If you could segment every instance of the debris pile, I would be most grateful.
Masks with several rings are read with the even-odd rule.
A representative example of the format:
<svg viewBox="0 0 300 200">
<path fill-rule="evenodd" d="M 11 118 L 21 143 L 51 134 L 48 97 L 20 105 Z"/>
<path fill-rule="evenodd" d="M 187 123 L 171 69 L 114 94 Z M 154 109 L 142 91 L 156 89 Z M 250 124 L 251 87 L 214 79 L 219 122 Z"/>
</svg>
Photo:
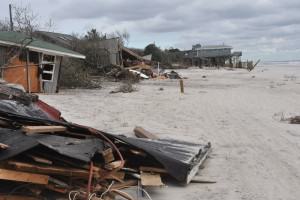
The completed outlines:
<svg viewBox="0 0 300 200">
<path fill-rule="evenodd" d="M 118 196 L 131 200 L 135 199 L 121 189 L 135 186 L 142 187 L 163 185 L 164 177 L 171 177 L 181 184 L 187 184 L 191 181 L 210 151 L 210 144 L 201 145 L 187 142 L 155 138 L 139 126 L 134 131 L 140 138 L 127 137 L 122 135 L 114 135 L 88 127 L 68 122 L 62 118 L 59 111 L 38 99 L 38 96 L 27 94 L 18 89 L 9 87 L 5 85 L 0 85 L 0 198 L 5 199 L 20 199 L 24 200 L 47 199 L 91 199 L 95 200 L 106 199 L 113 199 Z"/>
<path fill-rule="evenodd" d="M 300 124 L 300 116 L 294 116 L 296 117 L 291 117 L 290 119 L 290 123 L 293 124 Z"/>
</svg>

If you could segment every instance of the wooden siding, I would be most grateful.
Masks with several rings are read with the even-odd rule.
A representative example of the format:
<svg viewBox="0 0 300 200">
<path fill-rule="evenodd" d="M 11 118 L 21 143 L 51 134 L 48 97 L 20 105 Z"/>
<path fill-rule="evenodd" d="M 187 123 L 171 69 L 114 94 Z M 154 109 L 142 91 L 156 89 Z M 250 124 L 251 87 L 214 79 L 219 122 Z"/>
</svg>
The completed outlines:
<svg viewBox="0 0 300 200">
<path fill-rule="evenodd" d="M 15 84 L 19 84 L 23 86 L 28 93 L 29 89 L 27 85 L 27 71 L 26 62 L 21 60 L 17 57 L 11 60 L 11 61 L 3 71 L 3 78 L 6 82 Z M 40 92 L 40 84 L 39 79 L 38 66 L 37 65 L 33 63 L 29 63 L 29 67 L 30 85 L 30 91 L 36 93 Z"/>
</svg>

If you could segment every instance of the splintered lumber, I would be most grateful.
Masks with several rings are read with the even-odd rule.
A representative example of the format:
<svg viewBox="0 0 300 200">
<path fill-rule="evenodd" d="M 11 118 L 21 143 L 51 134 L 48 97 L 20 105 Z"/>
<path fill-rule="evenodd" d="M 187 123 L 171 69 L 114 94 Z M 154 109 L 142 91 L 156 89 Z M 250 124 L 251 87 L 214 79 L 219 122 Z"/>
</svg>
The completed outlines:
<svg viewBox="0 0 300 200">
<path fill-rule="evenodd" d="M 166 170 L 162 168 L 150 167 L 144 166 L 142 166 L 138 169 L 141 171 L 146 172 L 150 172 L 157 173 L 166 174 L 168 173 L 167 170 Z"/>
<path fill-rule="evenodd" d="M 141 182 L 142 186 L 163 186 L 164 184 L 162 183 L 161 176 L 158 174 L 151 173 L 145 172 L 141 172 Z"/>
<path fill-rule="evenodd" d="M 159 139 L 159 137 L 158 137 L 152 133 L 151 133 L 143 128 L 138 126 L 134 128 L 134 132 L 136 137 L 141 138 L 155 139 Z"/>
<path fill-rule="evenodd" d="M 40 133 L 57 132 L 62 132 L 66 131 L 66 127 L 62 126 L 23 126 L 22 129 L 22 131 L 28 134 Z"/>
<path fill-rule="evenodd" d="M 113 161 L 115 162 L 108 163 L 105 165 L 105 169 L 112 170 L 118 168 L 122 166 L 122 161 Z"/>
<path fill-rule="evenodd" d="M 8 161 L 8 165 L 12 166 L 15 169 L 22 171 L 39 173 L 43 174 L 54 175 L 58 175 L 70 177 L 77 177 L 88 178 L 89 176 L 89 171 L 87 170 L 85 170 L 73 168 L 58 167 L 52 166 L 46 166 L 34 165 L 26 163 L 12 161 Z M 94 177 L 97 177 L 98 174 L 95 174 Z"/>
<path fill-rule="evenodd" d="M 36 162 L 42 163 L 45 164 L 50 164 L 50 166 L 53 162 L 50 160 L 37 156 L 31 155 L 26 155 L 31 158 Z"/>
<path fill-rule="evenodd" d="M 114 161 L 115 158 L 114 157 L 113 152 L 111 148 L 109 148 L 107 149 L 102 152 L 101 153 L 104 159 L 105 163 L 108 163 Z"/>
<path fill-rule="evenodd" d="M 7 180 L 20 182 L 24 182 L 38 184 L 44 184 L 42 185 L 48 184 L 48 182 L 49 176 L 45 175 L 36 174 L 24 172 L 14 171 L 15 170 L 0 169 L 0 179 L 3 180 Z"/>
<path fill-rule="evenodd" d="M 40 198 L 26 196 L 22 195 L 23 196 L 19 195 L 21 196 L 15 195 L 7 195 L 1 194 L 0 196 L 0 200 L 40 200 Z"/>
<path fill-rule="evenodd" d="M 4 150 L 8 148 L 9 148 L 9 146 L 5 144 L 1 143 L 0 144 L 0 150 L 3 149 Z"/>
</svg>

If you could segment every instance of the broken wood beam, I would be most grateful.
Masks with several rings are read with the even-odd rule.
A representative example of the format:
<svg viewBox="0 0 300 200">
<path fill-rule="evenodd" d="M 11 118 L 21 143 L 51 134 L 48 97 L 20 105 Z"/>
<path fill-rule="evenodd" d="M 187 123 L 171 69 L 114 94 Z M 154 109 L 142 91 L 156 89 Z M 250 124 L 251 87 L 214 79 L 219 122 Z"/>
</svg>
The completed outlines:
<svg viewBox="0 0 300 200">
<path fill-rule="evenodd" d="M 7 180 L 19 182 L 25 182 L 29 183 L 40 184 L 44 185 L 48 184 L 49 176 L 45 175 L 30 173 L 17 171 L 4 169 L 0 169 L 0 179 L 3 180 Z"/>
<path fill-rule="evenodd" d="M 115 162 L 108 163 L 105 165 L 105 169 L 112 170 L 116 169 L 121 167 L 123 163 L 122 161 L 113 161 Z"/>
<path fill-rule="evenodd" d="M 159 139 L 159 137 L 152 133 L 151 133 L 148 131 L 141 127 L 138 126 L 134 128 L 134 132 L 136 137 L 141 138 L 155 139 Z"/>
<path fill-rule="evenodd" d="M 27 156 L 34 160 L 36 162 L 46 164 L 52 165 L 53 162 L 52 161 L 38 156 L 33 155 L 29 155 L 29 153 Z"/>
<path fill-rule="evenodd" d="M 70 177 L 77 177 L 88 178 L 89 176 L 89 171 L 87 170 L 78 169 L 74 168 L 59 167 L 51 166 L 46 166 L 34 165 L 27 163 L 18 162 L 12 161 L 8 161 L 8 165 L 12 167 L 17 170 L 28 172 L 32 172 L 37 173 L 51 175 L 58 175 Z M 98 173 L 95 173 L 94 171 L 94 177 L 99 177 Z"/>
<path fill-rule="evenodd" d="M 163 186 L 164 184 L 162 182 L 160 174 L 151 173 L 147 172 L 141 172 L 141 182 L 142 186 Z"/>
<path fill-rule="evenodd" d="M 28 134 L 40 133 L 57 132 L 63 132 L 67 130 L 66 127 L 62 126 L 23 126 L 22 129 L 22 131 Z"/>
<path fill-rule="evenodd" d="M 104 162 L 107 163 L 111 162 L 115 160 L 112 149 L 110 148 L 107 149 L 102 152 L 101 153 L 104 159 Z"/>
</svg>

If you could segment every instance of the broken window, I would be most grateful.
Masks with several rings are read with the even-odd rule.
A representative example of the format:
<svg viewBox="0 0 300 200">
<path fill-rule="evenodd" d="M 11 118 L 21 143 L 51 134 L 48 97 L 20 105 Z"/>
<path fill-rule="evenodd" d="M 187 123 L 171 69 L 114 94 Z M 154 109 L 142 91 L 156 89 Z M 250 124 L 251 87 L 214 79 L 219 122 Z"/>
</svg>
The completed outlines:
<svg viewBox="0 0 300 200">
<path fill-rule="evenodd" d="M 55 69 L 55 63 L 56 57 L 51 55 L 43 54 L 42 57 L 41 68 L 42 66 L 42 80 L 45 81 L 53 81 L 53 77 Z"/>
</svg>

